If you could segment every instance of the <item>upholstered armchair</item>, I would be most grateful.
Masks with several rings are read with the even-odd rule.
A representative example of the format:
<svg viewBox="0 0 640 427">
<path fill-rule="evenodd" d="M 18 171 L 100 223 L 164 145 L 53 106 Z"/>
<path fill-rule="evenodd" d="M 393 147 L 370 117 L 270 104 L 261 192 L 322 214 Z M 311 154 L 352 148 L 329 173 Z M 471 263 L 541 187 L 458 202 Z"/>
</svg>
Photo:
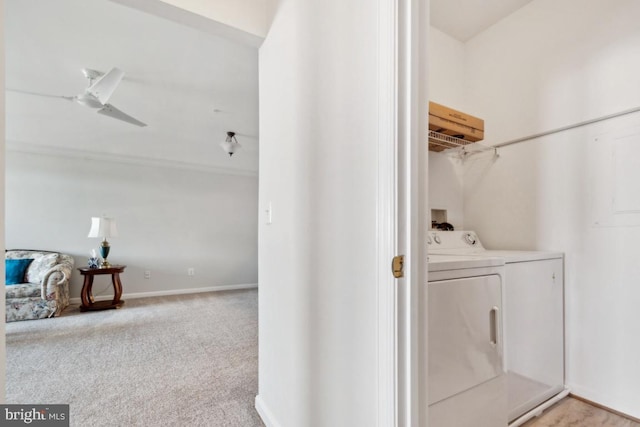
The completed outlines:
<svg viewBox="0 0 640 427">
<path fill-rule="evenodd" d="M 23 320 L 49 318 L 59 315 L 69 304 L 69 284 L 75 260 L 70 255 L 54 252 L 34 250 L 7 250 L 5 254 L 5 265 L 8 270 L 19 264 L 17 272 L 13 271 L 20 278 L 20 268 L 25 266 L 23 281 L 17 280 L 15 284 L 6 284 L 6 322 Z M 11 260 L 26 260 L 24 261 L 9 261 Z"/>
</svg>

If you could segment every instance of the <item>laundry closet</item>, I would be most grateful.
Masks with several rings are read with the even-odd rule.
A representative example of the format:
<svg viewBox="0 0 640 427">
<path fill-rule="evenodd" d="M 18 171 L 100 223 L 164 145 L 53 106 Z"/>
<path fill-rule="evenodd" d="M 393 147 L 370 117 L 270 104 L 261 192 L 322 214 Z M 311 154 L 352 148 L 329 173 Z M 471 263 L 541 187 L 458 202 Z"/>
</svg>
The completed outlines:
<svg viewBox="0 0 640 427">
<path fill-rule="evenodd" d="M 466 239 L 478 239 L 485 249 L 554 253 L 552 267 L 544 274 L 563 283 L 562 292 L 547 297 L 561 306 L 560 335 L 563 354 L 553 353 L 549 360 L 537 361 L 543 372 L 557 371 L 559 363 L 568 393 L 638 420 L 640 413 L 640 310 L 636 309 L 640 303 L 640 247 L 640 149 L 640 3 L 632 1 L 567 0 L 560 2 L 537 0 L 520 2 L 523 6 L 486 29 L 473 34 L 458 32 L 433 9 L 440 2 L 432 0 L 428 80 L 429 100 L 485 120 L 483 140 L 470 146 L 429 152 L 429 207 L 433 226 L 451 225 L 456 231 L 432 230 L 426 238 L 450 239 L 454 246 Z M 535 291 L 520 299 L 523 309 L 546 311 L 548 304 L 538 305 Z M 534 332 L 518 336 L 525 346 L 545 326 L 543 321 L 527 325 Z M 525 278 L 535 276 L 526 260 L 520 267 Z M 430 256 L 438 256 L 435 242 L 429 242 Z M 491 312 L 494 302 L 487 310 L 487 324 L 492 327 Z M 503 297 L 501 309 L 508 310 L 510 300 Z M 509 273 L 502 277 L 502 286 L 509 286 Z M 505 323 L 496 333 L 505 334 L 510 325 Z M 516 411 L 506 417 L 513 423 Z M 563 392 L 555 386 L 554 396 Z"/>
</svg>

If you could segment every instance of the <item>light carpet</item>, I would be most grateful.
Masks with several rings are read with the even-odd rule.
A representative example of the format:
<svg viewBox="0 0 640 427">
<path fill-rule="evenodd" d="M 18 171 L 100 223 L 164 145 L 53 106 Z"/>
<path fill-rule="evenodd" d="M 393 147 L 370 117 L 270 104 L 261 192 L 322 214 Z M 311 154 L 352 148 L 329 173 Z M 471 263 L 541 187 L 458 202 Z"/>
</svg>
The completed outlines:
<svg viewBox="0 0 640 427">
<path fill-rule="evenodd" d="M 70 404 L 71 426 L 220 426 L 241 427 L 264 426 L 253 406 L 257 392 L 258 344 L 257 319 L 257 290 L 241 290 L 127 300 L 122 309 L 80 313 L 77 306 L 68 307 L 60 318 L 15 322 L 6 324 L 7 363 L 7 403 L 30 404 Z"/>
</svg>

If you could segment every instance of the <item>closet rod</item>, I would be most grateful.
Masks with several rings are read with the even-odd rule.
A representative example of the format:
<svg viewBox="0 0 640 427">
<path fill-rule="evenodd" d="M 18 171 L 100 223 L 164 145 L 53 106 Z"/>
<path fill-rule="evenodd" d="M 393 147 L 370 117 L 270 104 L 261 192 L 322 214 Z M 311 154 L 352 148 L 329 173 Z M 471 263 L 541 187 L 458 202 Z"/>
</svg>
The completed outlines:
<svg viewBox="0 0 640 427">
<path fill-rule="evenodd" d="M 553 134 L 572 129 L 584 126 L 606 120 L 630 114 L 640 111 L 640 107 L 636 107 L 634 108 L 615 113 L 597 118 L 562 127 L 548 131 L 504 142 L 490 147 L 495 148 L 499 148 L 522 142 Z"/>
</svg>

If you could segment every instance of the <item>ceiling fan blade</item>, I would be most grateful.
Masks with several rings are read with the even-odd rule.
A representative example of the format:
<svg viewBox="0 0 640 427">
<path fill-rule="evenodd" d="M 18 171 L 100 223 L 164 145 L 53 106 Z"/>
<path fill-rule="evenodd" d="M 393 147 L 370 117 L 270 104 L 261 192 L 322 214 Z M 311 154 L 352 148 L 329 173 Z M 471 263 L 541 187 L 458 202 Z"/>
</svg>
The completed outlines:
<svg viewBox="0 0 640 427">
<path fill-rule="evenodd" d="M 42 93 L 27 91 L 18 89 L 6 88 L 7 91 L 37 96 L 55 98 L 60 98 L 72 101 L 76 98 L 73 96 L 54 95 Z"/>
<path fill-rule="evenodd" d="M 106 104 L 122 79 L 124 75 L 123 71 L 115 67 L 101 77 L 87 89 L 87 92 L 96 97 L 101 103 Z"/>
<path fill-rule="evenodd" d="M 138 126 L 143 127 L 147 126 L 146 124 L 128 115 L 109 104 L 106 104 L 104 107 L 98 110 L 98 113 L 130 123 Z"/>
</svg>

